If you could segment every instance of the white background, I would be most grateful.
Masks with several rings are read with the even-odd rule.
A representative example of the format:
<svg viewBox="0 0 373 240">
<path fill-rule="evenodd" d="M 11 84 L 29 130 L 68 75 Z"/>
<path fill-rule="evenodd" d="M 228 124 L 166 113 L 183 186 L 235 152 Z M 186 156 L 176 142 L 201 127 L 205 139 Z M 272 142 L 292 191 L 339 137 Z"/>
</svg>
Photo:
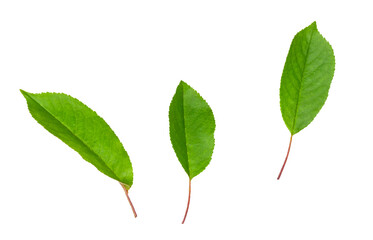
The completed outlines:
<svg viewBox="0 0 373 240">
<path fill-rule="evenodd" d="M 57 1 L 12 1 L 0 2 L 0 206 L 0 239 L 303 239 L 373 239 L 373 159 L 372 144 L 373 124 L 372 91 L 373 17 L 369 1 L 87 1 L 73 0 Z M 134 167 L 134 183 L 129 193 L 140 216 L 134 219 L 122 189 L 118 183 L 98 171 L 67 146 L 36 123 L 29 113 L 20 89 L 35 93 L 46 91 L 63 92 L 78 98 L 104 118 L 120 138 L 129 154 Z M 336 58 L 336 70 L 326 104 L 313 122 L 294 137 L 289 159 L 281 180 L 276 180 L 287 150 L 290 135 L 282 119 L 279 104 L 279 85 L 285 60 L 293 35 L 316 20 L 321 33 L 332 44 Z M 180 80 L 186 81 L 206 99 L 213 110 L 216 120 L 216 144 L 212 160 L 207 169 L 193 180 L 190 211 L 185 224 L 180 224 L 186 207 L 188 180 L 172 149 L 168 131 L 168 109 L 171 99 Z"/>
</svg>

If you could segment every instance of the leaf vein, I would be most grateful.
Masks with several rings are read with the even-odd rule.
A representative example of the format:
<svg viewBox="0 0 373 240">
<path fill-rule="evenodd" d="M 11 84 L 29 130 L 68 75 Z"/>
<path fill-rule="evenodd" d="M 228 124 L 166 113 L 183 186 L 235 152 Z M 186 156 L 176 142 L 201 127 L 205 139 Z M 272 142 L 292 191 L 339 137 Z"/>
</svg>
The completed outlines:
<svg viewBox="0 0 373 240">
<path fill-rule="evenodd" d="M 293 123 L 292 134 L 293 134 L 296 122 L 296 118 L 298 114 L 299 105 L 300 97 L 302 89 L 302 85 L 304 78 L 304 73 L 306 66 L 309 52 L 311 43 L 312 41 L 313 35 L 315 31 L 314 29 L 313 29 L 308 45 L 305 57 L 304 66 L 302 70 L 300 85 L 299 89 L 298 96 L 296 103 L 296 107 L 295 112 Z"/>
<path fill-rule="evenodd" d="M 42 105 L 31 96 L 28 94 L 27 94 L 30 98 L 31 99 L 40 106 L 50 115 L 55 119 L 64 127 L 79 141 L 96 156 L 100 163 L 106 167 L 116 178 L 118 181 L 119 179 L 119 178 L 115 173 L 115 172 L 111 170 L 111 169 L 101 158 L 96 152 L 87 145 L 85 141 L 84 141 L 79 137 L 73 133 L 73 131 L 60 120 L 56 117 Z M 61 102 L 60 98 L 58 98 L 60 103 L 61 105 Z"/>
</svg>

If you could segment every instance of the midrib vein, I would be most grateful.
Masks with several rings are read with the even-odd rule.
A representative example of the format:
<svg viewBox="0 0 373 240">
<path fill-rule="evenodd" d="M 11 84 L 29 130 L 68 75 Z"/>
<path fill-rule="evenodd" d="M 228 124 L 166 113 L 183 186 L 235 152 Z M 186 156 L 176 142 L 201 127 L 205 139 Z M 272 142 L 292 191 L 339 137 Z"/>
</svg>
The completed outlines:
<svg viewBox="0 0 373 240">
<path fill-rule="evenodd" d="M 63 123 L 55 116 L 42 105 L 31 96 L 28 94 L 27 94 L 30 98 L 31 99 L 43 109 L 51 116 L 56 120 L 70 133 L 82 144 L 95 155 L 100 162 L 119 180 L 119 178 L 101 158 L 96 152 L 87 145 L 84 141 L 74 134 L 70 128 Z"/>
<path fill-rule="evenodd" d="M 184 86 L 182 86 L 182 105 L 183 119 L 184 131 L 185 145 L 186 143 L 185 149 L 186 147 L 187 163 L 189 177 L 191 173 L 190 170 L 189 157 L 187 143 L 187 132 L 186 127 L 185 114 L 185 110 L 184 105 L 185 107 L 184 96 Z"/>
<path fill-rule="evenodd" d="M 308 45 L 305 60 L 302 72 L 301 77 L 300 85 L 298 95 L 296 106 L 294 118 L 293 122 L 292 135 L 293 135 L 294 130 L 297 116 L 298 112 L 298 110 L 300 98 L 302 88 L 302 84 L 304 79 L 303 77 L 307 62 L 309 53 L 310 45 L 311 44 L 314 32 L 314 30 L 312 30 L 311 36 Z"/>
</svg>

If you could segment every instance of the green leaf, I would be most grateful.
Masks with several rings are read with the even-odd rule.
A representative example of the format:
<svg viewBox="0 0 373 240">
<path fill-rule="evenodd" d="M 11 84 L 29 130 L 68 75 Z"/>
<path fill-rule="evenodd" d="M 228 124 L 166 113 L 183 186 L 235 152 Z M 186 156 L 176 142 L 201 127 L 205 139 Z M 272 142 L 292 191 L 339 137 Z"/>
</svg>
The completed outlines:
<svg viewBox="0 0 373 240">
<path fill-rule="evenodd" d="M 196 91 L 183 81 L 181 81 L 171 102 L 169 110 L 170 136 L 171 142 L 180 163 L 189 177 L 189 191 L 187 207 L 182 223 L 184 223 L 189 209 L 191 190 L 191 180 L 205 169 L 209 163 L 211 159 L 214 147 L 214 140 L 215 122 L 212 110 L 207 103 Z"/>
<path fill-rule="evenodd" d="M 120 182 L 126 191 L 132 186 L 133 180 L 133 175 L 132 166 L 128 155 L 120 141 L 108 124 L 92 110 L 78 100 L 65 94 L 59 93 L 51 93 L 33 94 L 20 90 L 23 95 L 26 99 L 30 113 L 36 120 L 40 124 L 47 130 L 80 154 L 82 158 L 92 164 L 100 171 L 110 177 Z"/>
<path fill-rule="evenodd" d="M 283 119 L 291 134 L 288 150 L 285 160 L 277 179 L 280 179 L 288 158 L 291 146 L 293 135 L 297 133 L 309 125 L 313 120 L 321 109 L 327 99 L 328 93 L 335 69 L 335 59 L 332 47 L 317 30 L 316 21 L 295 35 L 290 47 L 281 79 L 280 94 L 280 105 Z"/>
<path fill-rule="evenodd" d="M 211 109 L 207 103 L 196 91 L 183 81 L 181 81 L 171 102 L 169 110 L 170 136 L 172 145 L 179 160 L 185 171 L 191 179 L 199 174 L 206 168 L 210 161 L 212 156 L 214 145 L 214 139 L 215 123 L 213 113 Z"/>
<path fill-rule="evenodd" d="M 282 115 L 285 123 L 291 134 L 294 135 L 310 124 L 316 116 L 326 101 L 331 82 L 334 74 L 335 66 L 335 59 L 332 48 L 322 35 L 317 30 L 316 22 L 313 22 L 312 24 L 296 34 L 291 44 L 284 68 L 281 80 L 280 95 L 280 103 Z"/>
</svg>

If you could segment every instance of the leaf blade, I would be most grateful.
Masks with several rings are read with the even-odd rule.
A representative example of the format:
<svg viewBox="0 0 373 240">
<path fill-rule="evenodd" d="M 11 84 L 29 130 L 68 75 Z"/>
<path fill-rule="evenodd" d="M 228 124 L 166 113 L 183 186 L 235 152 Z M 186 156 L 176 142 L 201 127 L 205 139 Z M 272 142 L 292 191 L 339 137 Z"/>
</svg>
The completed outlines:
<svg viewBox="0 0 373 240">
<path fill-rule="evenodd" d="M 170 133 L 171 142 L 179 161 L 188 175 L 190 179 L 192 179 L 204 170 L 208 165 L 211 159 L 214 147 L 215 139 L 214 140 L 215 122 L 212 110 L 204 99 L 196 91 L 183 81 L 181 81 L 171 102 L 169 111 Z"/>
<path fill-rule="evenodd" d="M 128 189 L 132 186 L 133 180 L 132 164 L 127 153 L 118 138 L 106 122 L 87 106 L 78 100 L 68 95 L 60 93 L 48 93 L 34 94 L 21 90 L 21 91 L 27 102 L 29 110 L 34 119 L 47 130 L 81 155 L 83 159 L 89 162 L 106 175 L 124 184 Z"/>
<path fill-rule="evenodd" d="M 321 109 L 327 99 L 328 93 L 335 69 L 335 59 L 332 47 L 317 30 L 316 21 L 296 34 L 291 44 L 290 49 L 285 64 L 281 79 L 280 94 L 280 105 L 283 118 L 285 123 L 292 135 L 296 134 L 311 123 Z"/>
</svg>

